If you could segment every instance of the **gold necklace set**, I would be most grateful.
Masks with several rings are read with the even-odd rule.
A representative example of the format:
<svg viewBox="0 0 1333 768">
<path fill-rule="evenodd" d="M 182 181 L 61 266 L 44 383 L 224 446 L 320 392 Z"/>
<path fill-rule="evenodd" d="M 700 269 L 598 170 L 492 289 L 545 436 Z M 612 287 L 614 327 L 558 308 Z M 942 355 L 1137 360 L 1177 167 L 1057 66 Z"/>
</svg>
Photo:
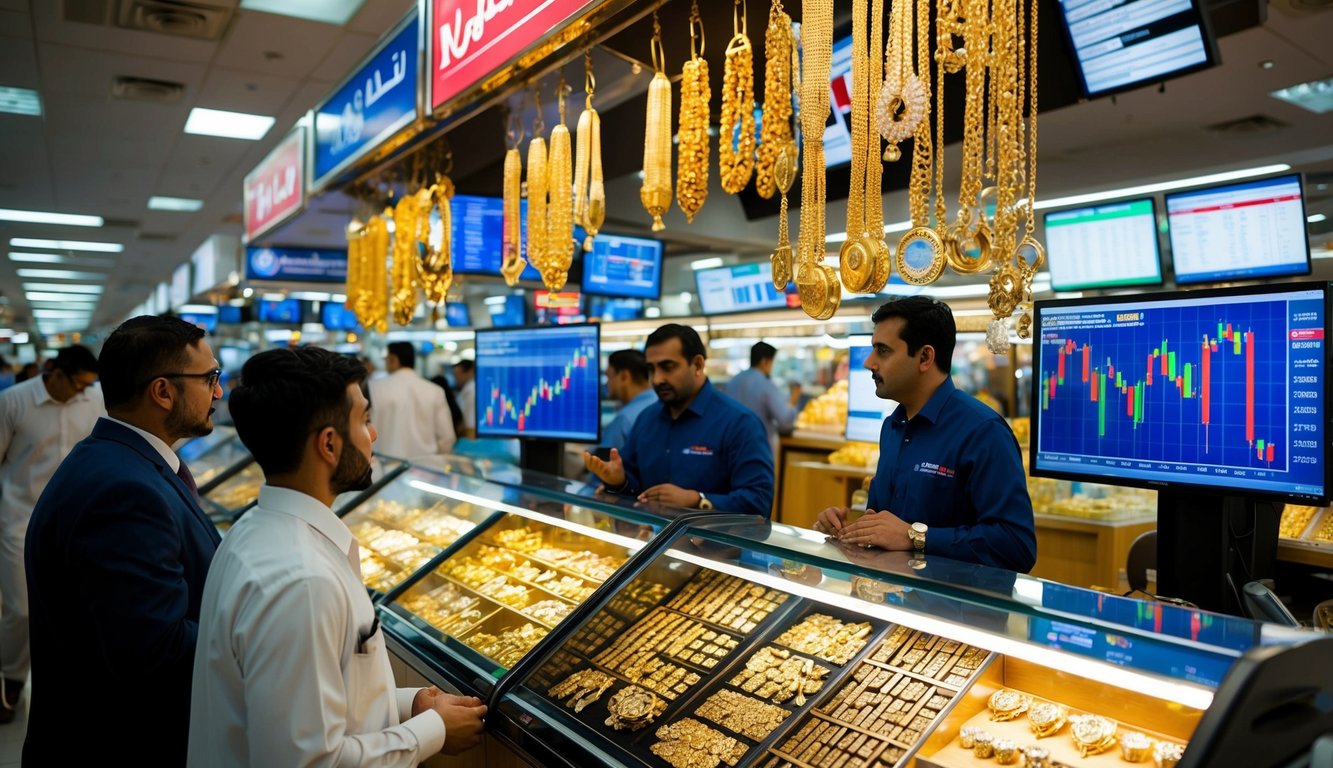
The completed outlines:
<svg viewBox="0 0 1333 768">
<path fill-rule="evenodd" d="M 373 214 L 367 216 L 364 224 L 354 220 L 347 227 L 349 254 L 346 293 L 346 307 L 355 313 L 360 323 L 365 329 L 386 332 L 388 327 L 389 298 L 388 293 L 387 254 L 389 243 L 388 226 L 383 216 L 391 213 L 386 209 L 383 215 Z"/>
<path fill-rule="evenodd" d="M 804 55 L 801 90 L 800 115 L 803 136 L 802 199 L 795 269 L 795 280 L 804 311 L 812 318 L 826 320 L 835 314 L 840 304 L 841 286 L 832 268 L 822 263 L 825 250 L 825 162 L 823 144 L 824 127 L 830 108 L 830 89 L 828 85 L 831 65 L 833 22 L 833 0 L 802 0 L 802 39 Z"/>
<path fill-rule="evenodd" d="M 770 257 L 772 282 L 778 292 L 784 291 L 792 278 L 793 254 L 789 240 L 788 203 L 787 194 L 795 180 L 799 165 L 799 151 L 794 138 L 792 96 L 800 90 L 800 60 L 790 18 L 778 0 L 773 0 L 765 41 L 767 65 L 762 137 L 756 169 L 756 189 L 762 197 L 770 198 L 775 191 L 781 194 L 778 244 Z"/>
<path fill-rule="evenodd" d="M 871 105 L 872 94 L 880 93 L 882 74 L 880 46 L 882 41 L 883 0 L 874 0 L 868 4 L 867 0 L 853 0 L 851 148 L 851 178 L 847 209 L 846 237 L 839 254 L 842 285 L 852 293 L 872 293 L 880 291 L 887 282 L 891 267 L 891 256 L 883 237 L 882 171 L 875 123 Z"/>
<path fill-rule="evenodd" d="M 692 222 L 694 217 L 702 207 L 707 197 L 709 169 L 709 129 L 711 92 L 707 62 L 703 57 L 705 40 L 703 27 L 697 0 L 693 0 L 689 20 L 690 27 L 691 57 L 683 66 L 681 81 L 681 100 L 679 118 L 676 197 L 678 203 L 688 222 Z"/>
<path fill-rule="evenodd" d="M 508 287 L 516 285 L 527 263 L 522 257 L 522 233 L 520 217 L 522 189 L 522 161 L 519 146 L 523 139 L 521 120 L 515 115 L 508 123 L 506 133 L 509 145 L 505 156 L 503 170 L 502 225 L 502 256 L 501 273 Z"/>
</svg>

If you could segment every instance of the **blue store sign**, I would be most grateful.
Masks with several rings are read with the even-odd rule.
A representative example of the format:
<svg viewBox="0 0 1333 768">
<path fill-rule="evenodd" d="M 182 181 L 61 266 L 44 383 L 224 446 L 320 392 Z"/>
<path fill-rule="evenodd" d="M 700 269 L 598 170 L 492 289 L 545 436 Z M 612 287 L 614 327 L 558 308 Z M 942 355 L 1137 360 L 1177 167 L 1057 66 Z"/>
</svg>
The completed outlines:
<svg viewBox="0 0 1333 768">
<path fill-rule="evenodd" d="M 252 281 L 317 282 L 346 282 L 348 253 L 343 250 L 324 250 L 301 248 L 268 248 L 248 247 L 246 258 L 246 278 Z"/>
<path fill-rule="evenodd" d="M 416 119 L 418 112 L 419 70 L 419 22 L 415 10 L 409 19 L 328 99 L 315 109 L 315 134 L 312 185 L 315 189 Z"/>
</svg>

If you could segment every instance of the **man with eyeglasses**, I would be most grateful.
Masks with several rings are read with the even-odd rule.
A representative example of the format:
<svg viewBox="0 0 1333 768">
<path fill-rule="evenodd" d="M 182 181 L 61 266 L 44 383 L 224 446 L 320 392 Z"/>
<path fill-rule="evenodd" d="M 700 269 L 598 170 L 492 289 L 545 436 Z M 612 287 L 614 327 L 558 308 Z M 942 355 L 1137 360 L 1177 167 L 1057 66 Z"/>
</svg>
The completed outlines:
<svg viewBox="0 0 1333 768">
<path fill-rule="evenodd" d="M 0 724 L 12 722 L 29 670 L 28 599 L 23 552 L 28 523 L 38 499 L 62 460 L 92 429 L 99 416 L 105 415 L 101 392 L 94 386 L 98 377 L 98 360 L 87 347 L 75 345 L 59 350 L 49 372 L 13 386 L 0 393 Z"/>
<path fill-rule="evenodd" d="M 107 414 L 61 463 L 33 511 L 25 546 L 29 590 L 33 688 L 23 762 L 29 765 L 60 765 L 78 761 L 90 743 L 102 753 L 128 756 L 138 765 L 181 765 L 186 758 L 193 663 L 205 577 L 221 537 L 199 504 L 192 476 L 170 447 L 179 439 L 210 434 L 220 371 L 202 330 L 177 318 L 142 316 L 126 321 L 106 339 L 98 365 Z M 69 702 L 79 692 L 93 692 L 103 704 L 92 717 L 73 716 Z"/>
</svg>

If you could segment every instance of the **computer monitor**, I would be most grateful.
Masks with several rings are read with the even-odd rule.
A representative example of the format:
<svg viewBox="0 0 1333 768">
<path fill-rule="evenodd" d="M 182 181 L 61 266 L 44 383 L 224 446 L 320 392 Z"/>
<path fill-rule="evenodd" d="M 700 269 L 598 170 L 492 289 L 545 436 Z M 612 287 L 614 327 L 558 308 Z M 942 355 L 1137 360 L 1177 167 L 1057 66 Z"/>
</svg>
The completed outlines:
<svg viewBox="0 0 1333 768">
<path fill-rule="evenodd" d="M 1216 65 L 1219 61 L 1215 42 L 1208 28 L 1199 0 L 1128 0 L 1124 2 L 1104 3 L 1093 0 L 1058 0 L 1062 30 L 1074 55 L 1077 73 L 1085 98 L 1094 98 L 1161 82 L 1174 77 Z"/>
<path fill-rule="evenodd" d="M 285 299 L 275 301 L 263 300 L 259 302 L 258 318 L 260 322 L 284 324 L 299 324 L 302 320 L 303 310 L 299 299 Z"/>
<path fill-rule="evenodd" d="M 218 307 L 218 324 L 241 324 L 244 320 L 243 307 L 228 305 L 222 305 Z"/>
<path fill-rule="evenodd" d="M 179 313 L 179 318 L 187 322 L 197 326 L 209 333 L 215 332 L 217 328 L 219 318 L 216 310 L 212 311 L 183 311 Z"/>
<path fill-rule="evenodd" d="M 446 322 L 449 327 L 466 327 L 471 326 L 470 314 L 468 305 L 464 302 L 458 301 L 450 301 L 446 303 Z"/>
<path fill-rule="evenodd" d="M 845 439 L 874 443 L 879 442 L 884 419 L 895 411 L 899 402 L 889 399 L 882 399 L 877 396 L 871 373 L 863 367 L 872 350 L 869 336 L 859 336 L 850 338 L 848 385 L 848 403 Z"/>
<path fill-rule="evenodd" d="M 502 198 L 456 194 L 451 200 L 451 236 L 452 264 L 455 273 L 494 276 L 502 276 L 504 223 Z M 526 260 L 527 199 L 520 201 L 520 233 L 521 253 Z M 529 262 L 519 277 L 524 281 L 541 281 L 540 272 Z M 438 215 L 432 212 L 432 226 L 439 226 Z"/>
<path fill-rule="evenodd" d="M 584 254 L 581 286 L 584 294 L 656 300 L 660 298 L 662 269 L 663 243 L 659 240 L 600 233 L 594 238 L 592 251 Z"/>
<path fill-rule="evenodd" d="M 320 322 L 329 331 L 354 331 L 360 329 L 360 323 L 355 313 L 342 304 L 331 301 L 326 301 L 321 304 L 320 311 Z"/>
<path fill-rule="evenodd" d="M 522 295 L 516 294 L 506 294 L 508 295 L 488 297 L 484 302 L 490 315 L 493 327 L 512 327 L 525 325 L 527 321 L 526 314 L 526 304 Z"/>
<path fill-rule="evenodd" d="M 1311 266 L 1301 176 L 1296 173 L 1263 179 L 1216 185 L 1165 195 L 1175 280 L 1179 285 L 1310 274 Z"/>
<path fill-rule="evenodd" d="M 1124 287 L 1139 285 L 1160 285 L 1163 281 L 1155 207 L 1152 197 L 1051 211 L 1044 214 L 1046 251 L 1053 289 L 1059 291 Z"/>
<path fill-rule="evenodd" d="M 766 259 L 762 261 L 700 270 L 695 272 L 699 300 L 703 315 L 713 315 L 767 309 L 783 308 L 800 304 L 798 297 L 775 290 L 772 282 L 771 263 Z"/>
<path fill-rule="evenodd" d="M 583 312 L 583 297 L 578 291 L 553 292 L 545 290 L 536 290 L 534 294 L 534 312 L 536 324 L 540 325 L 581 323 L 587 320 Z"/>
</svg>

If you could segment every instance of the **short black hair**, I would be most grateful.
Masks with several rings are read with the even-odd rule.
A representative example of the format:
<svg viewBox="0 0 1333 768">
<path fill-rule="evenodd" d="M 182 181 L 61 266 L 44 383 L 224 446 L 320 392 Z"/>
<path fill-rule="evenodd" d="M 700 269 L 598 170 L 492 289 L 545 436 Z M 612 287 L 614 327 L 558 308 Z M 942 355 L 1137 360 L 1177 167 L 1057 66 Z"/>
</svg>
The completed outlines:
<svg viewBox="0 0 1333 768">
<path fill-rule="evenodd" d="M 690 326 L 671 323 L 662 326 L 653 331 L 648 337 L 645 344 L 645 353 L 648 348 L 665 343 L 672 339 L 679 339 L 684 359 L 688 362 L 693 360 L 695 356 L 707 357 L 704 345 L 696 330 Z"/>
<path fill-rule="evenodd" d="M 153 378 L 168 373 L 179 372 L 188 360 L 187 349 L 205 336 L 204 329 L 175 317 L 165 316 L 141 315 L 127 320 L 113 331 L 103 345 L 99 360 L 99 375 L 105 406 L 108 410 L 128 405 L 141 395 L 144 388 Z"/>
<path fill-rule="evenodd" d="M 764 362 L 775 358 L 777 351 L 775 347 L 763 341 L 759 341 L 751 347 L 750 354 L 750 363 L 751 367 L 756 367 Z"/>
<path fill-rule="evenodd" d="M 307 346 L 296 348 L 277 348 L 254 355 L 242 367 L 240 385 L 230 394 L 230 412 L 240 439 L 267 476 L 295 471 L 301 464 L 306 442 L 311 434 L 331 425 L 344 437 L 348 435 L 351 403 L 347 395 L 347 385 L 356 384 L 366 393 L 367 370 L 355 359 L 317 347 Z"/>
<path fill-rule="evenodd" d="M 638 350 L 632 349 L 624 349 L 612 353 L 608 358 L 608 368 L 617 371 L 628 371 L 635 382 L 647 382 L 650 376 L 650 372 L 644 354 Z"/>
<path fill-rule="evenodd" d="M 99 368 L 97 358 L 87 347 L 80 345 L 72 345 L 58 351 L 53 363 L 55 369 L 61 371 L 71 377 L 81 372 L 97 373 Z"/>
<path fill-rule="evenodd" d="M 475 362 L 470 359 L 460 359 L 459 361 L 453 364 L 453 367 L 466 373 L 474 370 L 475 366 Z"/>
<path fill-rule="evenodd" d="M 387 345 L 387 353 L 394 356 L 402 367 L 409 368 L 415 368 L 415 352 L 410 342 L 394 342 Z"/>
<path fill-rule="evenodd" d="M 952 357 L 956 342 L 956 324 L 950 308 L 945 303 L 929 297 L 913 296 L 893 299 L 880 306 L 872 315 L 871 320 L 874 325 L 893 318 L 902 318 L 904 322 L 899 336 L 907 346 L 908 355 L 916 355 L 923 346 L 928 345 L 934 347 L 936 368 L 947 374 L 951 371 Z"/>
</svg>

